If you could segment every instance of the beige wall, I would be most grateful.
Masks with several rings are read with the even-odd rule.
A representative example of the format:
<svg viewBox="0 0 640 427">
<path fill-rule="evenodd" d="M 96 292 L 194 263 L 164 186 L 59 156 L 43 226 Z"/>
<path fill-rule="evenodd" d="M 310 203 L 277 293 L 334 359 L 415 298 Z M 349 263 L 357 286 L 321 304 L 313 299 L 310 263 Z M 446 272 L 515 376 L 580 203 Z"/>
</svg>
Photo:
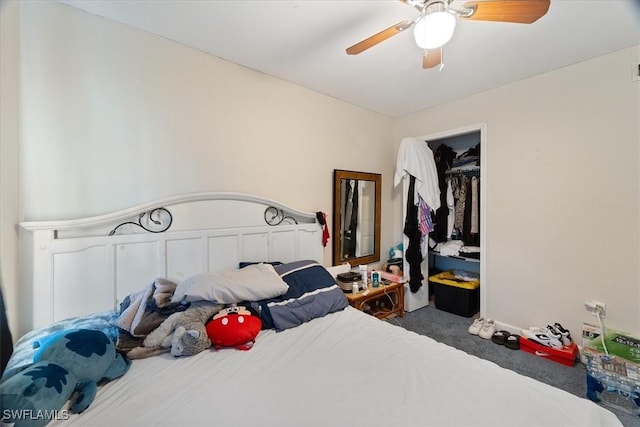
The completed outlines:
<svg viewBox="0 0 640 427">
<path fill-rule="evenodd" d="M 332 168 L 343 168 L 390 173 L 391 119 L 208 55 L 162 38 L 52 2 L 29 2 L 23 5 L 24 16 L 22 97 L 24 126 L 21 147 L 21 169 L 24 216 L 30 220 L 66 218 L 103 213 L 159 197 L 186 192 L 223 190 L 252 192 L 282 200 L 301 209 L 331 211 Z"/>
<path fill-rule="evenodd" d="M 639 207 L 640 85 L 631 81 L 631 64 L 640 60 L 640 48 L 634 47 L 436 107 L 394 121 L 394 142 L 411 135 L 427 135 L 481 123 L 487 126 L 486 158 L 481 161 L 487 177 L 484 183 L 486 194 L 486 284 L 486 315 L 506 324 L 521 327 L 560 322 L 578 335 L 583 321 L 598 321 L 586 313 L 583 303 L 588 299 L 607 303 L 607 326 L 640 333 L 640 304 L 639 247 L 640 225 Z M 401 221 L 397 194 L 394 203 L 396 221 Z"/>
<path fill-rule="evenodd" d="M 7 318 L 13 337 L 17 335 L 18 315 L 18 235 L 16 225 L 18 221 L 18 162 L 19 140 L 19 95 L 18 91 L 19 71 L 19 23 L 20 11 L 18 3 L 13 1 L 0 0 L 0 163 L 0 283 L 7 308 Z"/>
</svg>

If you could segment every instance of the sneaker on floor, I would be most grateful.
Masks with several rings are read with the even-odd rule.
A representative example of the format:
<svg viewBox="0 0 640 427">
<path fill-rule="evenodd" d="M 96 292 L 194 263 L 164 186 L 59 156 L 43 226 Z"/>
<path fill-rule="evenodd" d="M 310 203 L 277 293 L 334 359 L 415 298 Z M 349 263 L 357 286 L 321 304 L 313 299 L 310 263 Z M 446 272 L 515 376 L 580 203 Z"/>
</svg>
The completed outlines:
<svg viewBox="0 0 640 427">
<path fill-rule="evenodd" d="M 566 329 L 560 324 L 556 322 L 553 326 L 547 326 L 549 327 L 553 327 L 556 333 L 560 334 L 561 335 L 561 339 L 564 346 L 568 346 L 571 345 L 572 341 L 571 335 L 569 331 Z"/>
<path fill-rule="evenodd" d="M 478 334 L 481 338 L 486 339 L 491 339 L 491 338 L 496 331 L 495 323 L 492 319 L 489 319 L 485 320 L 481 329 L 479 333 Z"/>
<path fill-rule="evenodd" d="M 476 319 L 475 319 L 472 325 L 468 328 L 468 332 L 473 335 L 478 335 L 481 330 L 484 323 L 484 319 L 482 318 L 478 318 Z"/>
<path fill-rule="evenodd" d="M 528 329 L 522 329 L 521 332 L 522 336 L 532 341 L 537 343 L 551 348 L 560 349 L 564 347 L 562 340 L 562 336 L 556 332 L 552 327 L 543 328 L 532 327 Z"/>
</svg>

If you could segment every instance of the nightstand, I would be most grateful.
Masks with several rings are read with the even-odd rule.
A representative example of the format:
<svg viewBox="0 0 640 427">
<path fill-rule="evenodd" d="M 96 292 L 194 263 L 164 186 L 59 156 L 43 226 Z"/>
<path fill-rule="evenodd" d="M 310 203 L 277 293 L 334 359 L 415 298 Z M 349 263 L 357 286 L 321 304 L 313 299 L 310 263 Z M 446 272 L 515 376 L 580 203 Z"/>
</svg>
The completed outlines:
<svg viewBox="0 0 640 427">
<path fill-rule="evenodd" d="M 404 312 L 404 288 L 403 284 L 392 282 L 386 285 L 382 284 L 377 288 L 369 287 L 367 296 L 364 290 L 360 290 L 357 294 L 349 293 L 345 293 L 350 305 L 359 310 L 363 311 L 381 319 L 393 317 L 397 315 L 403 318 Z"/>
</svg>

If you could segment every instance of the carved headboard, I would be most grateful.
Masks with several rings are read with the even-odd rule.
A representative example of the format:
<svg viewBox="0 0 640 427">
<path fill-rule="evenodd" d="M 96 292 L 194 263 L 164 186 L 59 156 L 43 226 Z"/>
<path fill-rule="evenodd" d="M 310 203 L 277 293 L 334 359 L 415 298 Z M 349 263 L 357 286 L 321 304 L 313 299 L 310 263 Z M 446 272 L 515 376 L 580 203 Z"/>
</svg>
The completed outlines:
<svg viewBox="0 0 640 427">
<path fill-rule="evenodd" d="M 139 291 L 159 276 L 178 282 L 198 273 L 237 268 L 240 261 L 277 261 L 288 262 L 301 259 L 313 259 L 323 264 L 322 230 L 314 212 L 301 211 L 262 197 L 240 193 L 217 192 L 191 194 L 167 198 L 106 215 L 63 221 L 23 222 L 21 236 L 23 244 L 22 281 L 23 301 L 32 302 L 31 309 L 23 313 L 20 326 L 25 331 L 67 318 L 116 308 L 128 294 Z"/>
</svg>

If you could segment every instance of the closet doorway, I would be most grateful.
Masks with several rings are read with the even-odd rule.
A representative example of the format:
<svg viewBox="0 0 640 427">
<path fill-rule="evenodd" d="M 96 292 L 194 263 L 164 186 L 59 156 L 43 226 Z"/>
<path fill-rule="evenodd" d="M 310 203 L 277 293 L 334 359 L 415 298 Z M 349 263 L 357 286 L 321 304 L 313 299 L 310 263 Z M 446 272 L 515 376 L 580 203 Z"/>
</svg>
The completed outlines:
<svg viewBox="0 0 640 427">
<path fill-rule="evenodd" d="M 421 267 L 424 278 L 423 287 L 428 289 L 428 277 L 439 270 L 460 269 L 478 273 L 480 277 L 480 316 L 486 316 L 487 275 L 486 266 L 487 253 L 486 248 L 487 237 L 486 228 L 486 181 L 487 167 L 486 124 L 482 123 L 438 133 L 418 136 L 419 140 L 425 141 L 436 157 L 444 152 L 453 151 L 454 156 L 457 160 L 454 167 L 448 169 L 445 176 L 447 181 L 453 180 L 457 183 L 463 182 L 467 184 L 467 189 L 471 192 L 472 184 L 476 185 L 478 206 L 476 211 L 477 219 L 476 227 L 471 230 L 471 210 L 467 208 L 467 215 L 462 226 L 463 219 L 459 218 L 453 233 L 461 234 L 453 238 L 465 240 L 465 249 L 480 252 L 461 253 L 457 256 L 442 256 L 431 251 L 424 258 Z M 451 224 L 443 228 L 443 222 L 447 222 L 447 216 L 441 211 L 435 214 L 433 219 L 440 220 L 437 234 L 433 232 L 429 235 L 435 237 L 436 243 L 442 243 L 451 240 L 451 231 L 442 231 L 450 228 Z M 470 158 L 475 154 L 478 158 L 477 162 L 465 162 L 465 153 Z M 434 292 L 430 290 L 422 296 L 415 296 L 424 300 Z M 441 192 L 446 190 L 447 184 L 440 182 Z M 447 203 L 443 203 L 443 210 L 448 211 Z M 428 302 L 417 303 L 416 308 Z M 405 248 L 409 242 L 405 240 Z M 405 210 L 403 217 L 407 214 Z"/>
</svg>

